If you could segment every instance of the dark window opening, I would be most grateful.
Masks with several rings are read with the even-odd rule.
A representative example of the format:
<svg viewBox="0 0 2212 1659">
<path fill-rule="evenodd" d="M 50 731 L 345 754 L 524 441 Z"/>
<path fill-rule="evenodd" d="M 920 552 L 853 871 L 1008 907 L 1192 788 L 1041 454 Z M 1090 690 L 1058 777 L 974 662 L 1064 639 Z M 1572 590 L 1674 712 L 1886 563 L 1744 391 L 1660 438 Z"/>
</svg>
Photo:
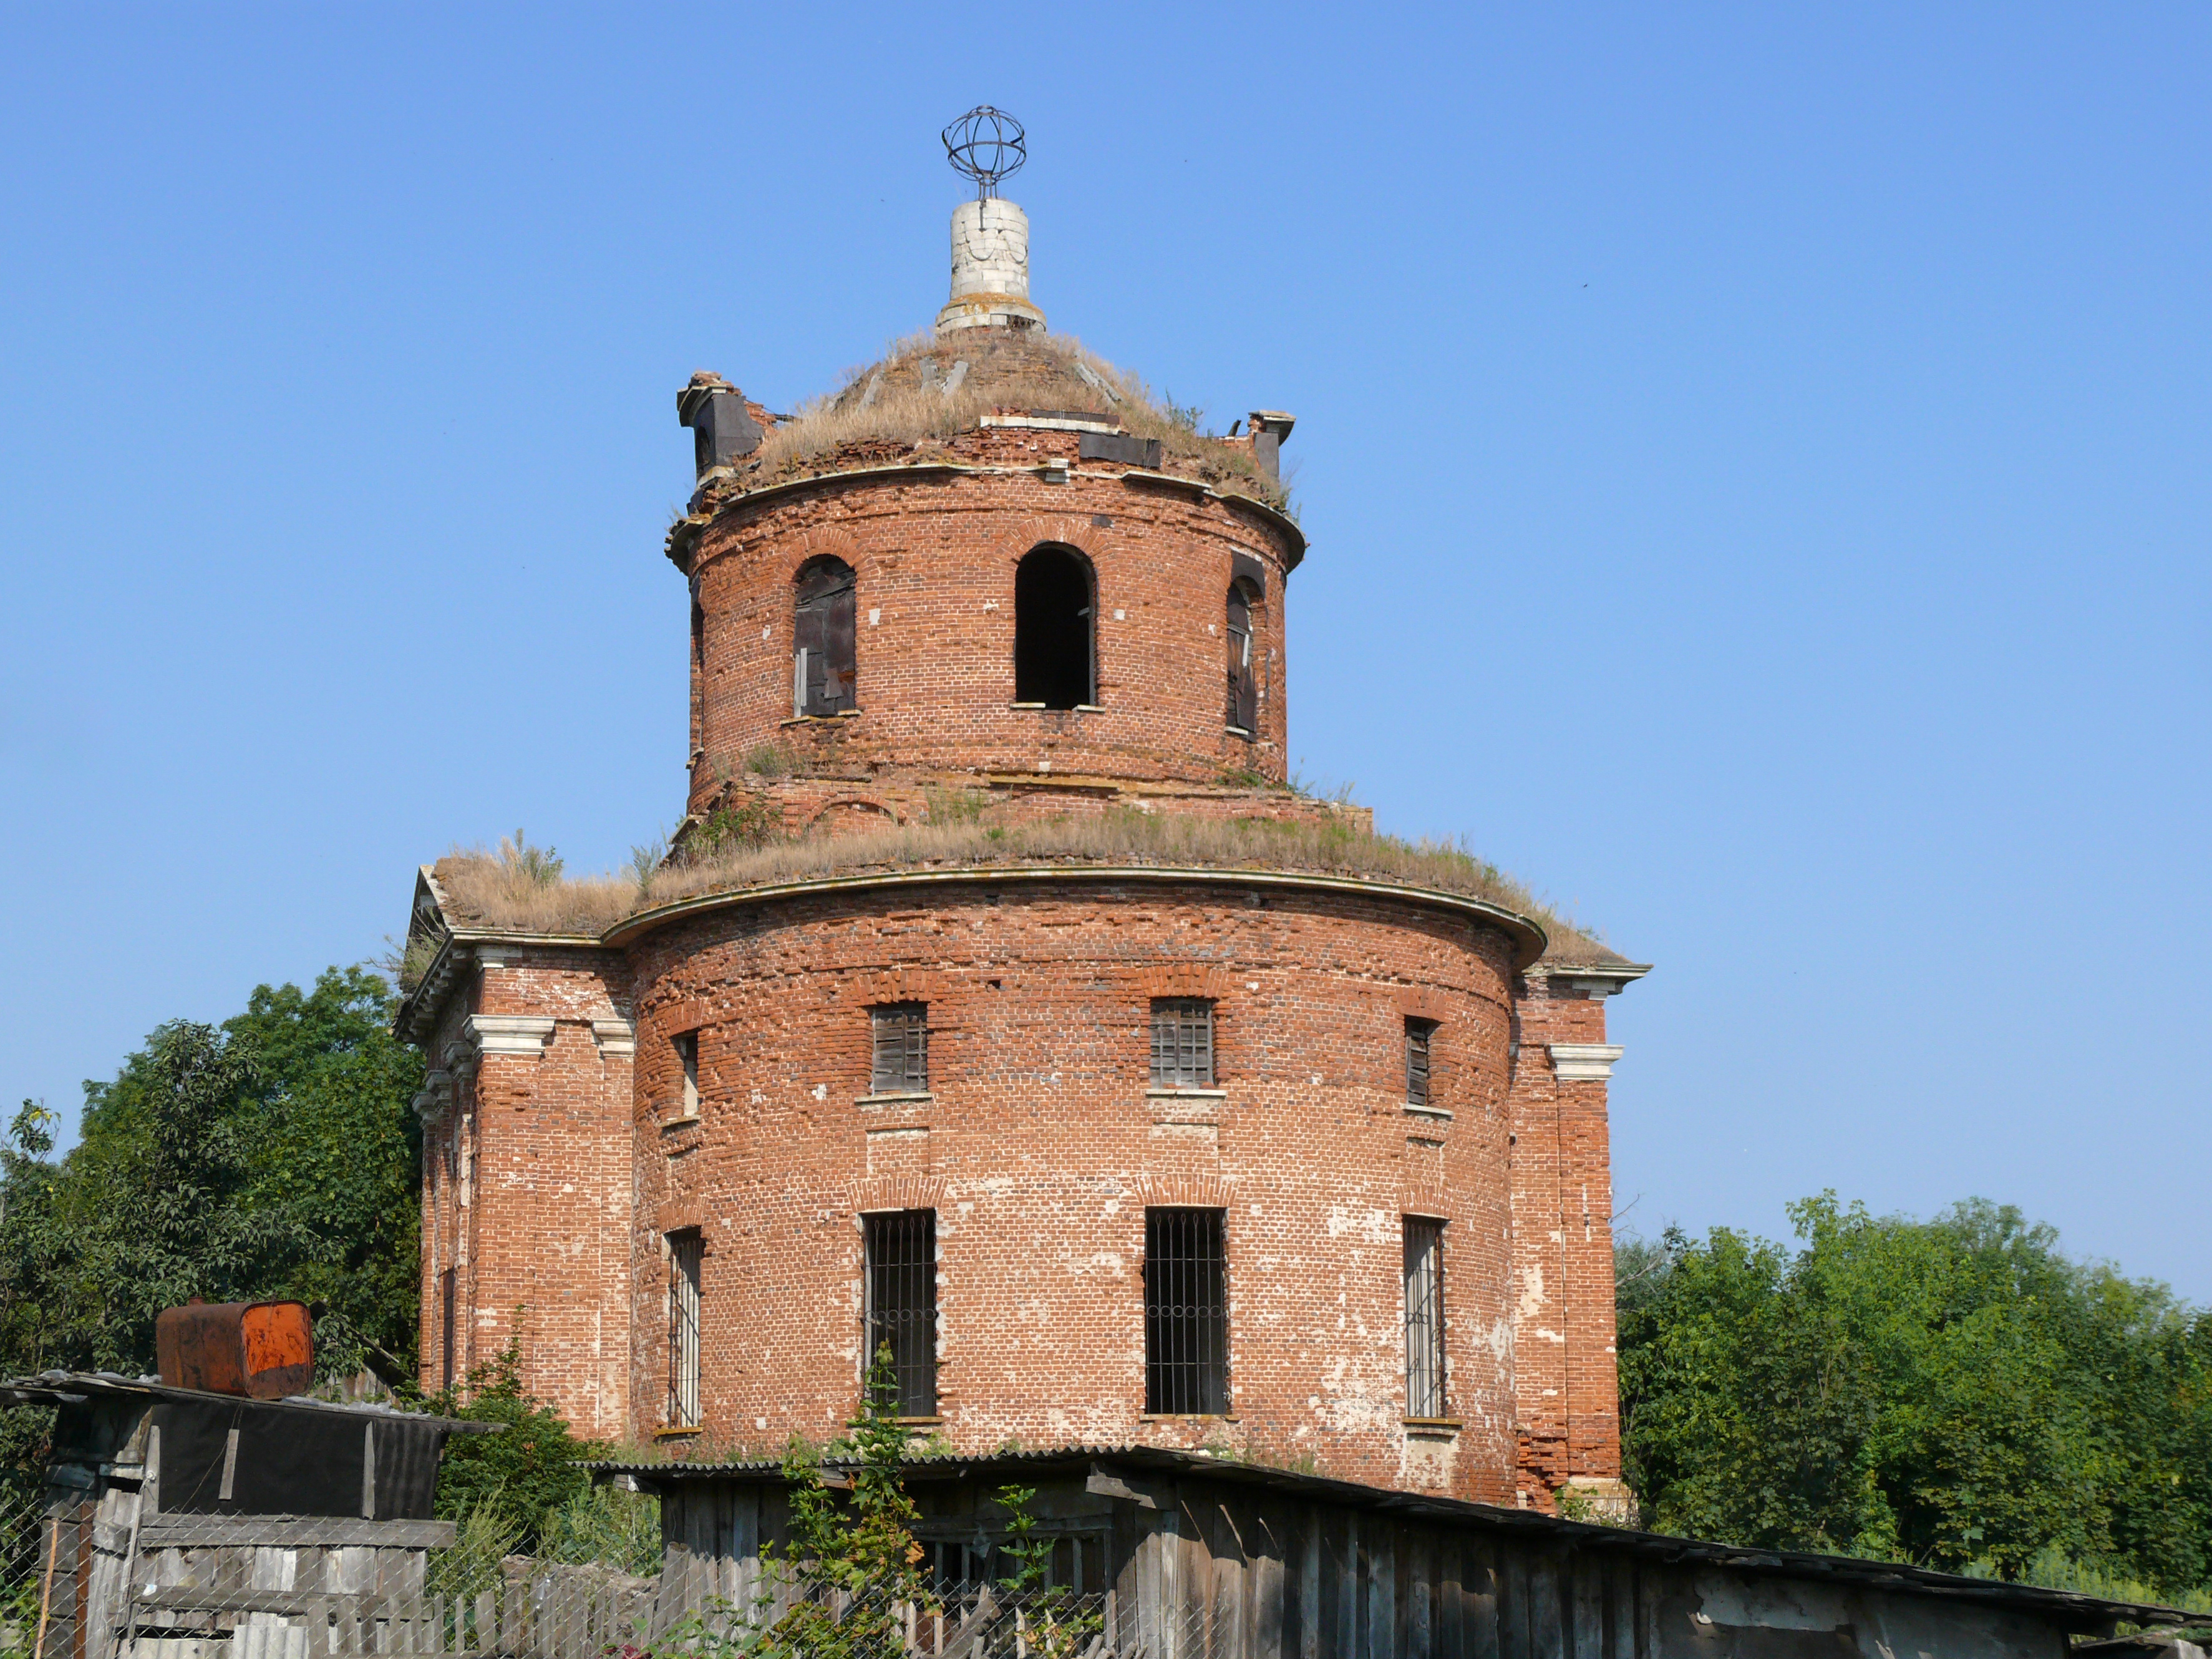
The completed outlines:
<svg viewBox="0 0 2212 1659">
<path fill-rule="evenodd" d="M 872 1010 L 872 1057 L 870 1089 L 873 1094 L 921 1093 L 928 1091 L 927 1004 L 904 1003 L 880 1006 Z"/>
<path fill-rule="evenodd" d="M 936 1273 L 933 1209 L 869 1214 L 864 1218 L 866 1305 L 865 1330 L 870 1364 L 884 1346 L 890 1349 L 896 1387 L 898 1415 L 912 1419 L 936 1416 Z"/>
<path fill-rule="evenodd" d="M 1443 1240 L 1443 1222 L 1407 1216 L 1403 1220 L 1404 1282 L 1406 1322 L 1407 1415 L 1413 1419 L 1438 1419 L 1446 1417 Z"/>
<path fill-rule="evenodd" d="M 691 751 L 695 757 L 703 749 L 704 728 L 704 659 L 703 655 L 704 612 L 700 601 L 698 580 L 695 577 L 691 582 L 690 689 Z"/>
<path fill-rule="evenodd" d="M 1007 1553 L 1003 1541 L 980 1537 L 969 1540 L 917 1540 L 924 1554 L 920 1566 L 938 1591 L 963 1604 L 971 1594 L 1014 1575 L 1022 1565 Z M 1082 1597 L 1103 1597 L 1106 1589 L 1104 1536 L 1098 1533 L 1073 1533 L 1053 1539 L 1046 1569 L 1046 1587 L 1065 1589 Z"/>
<path fill-rule="evenodd" d="M 681 1067 L 680 1117 L 696 1117 L 700 1110 L 698 1034 L 695 1031 L 676 1035 L 671 1039 Z"/>
<path fill-rule="evenodd" d="M 1227 725 L 1249 736 L 1257 732 L 1259 680 L 1253 641 L 1252 594 L 1247 584 L 1239 581 L 1229 588 L 1227 605 Z"/>
<path fill-rule="evenodd" d="M 1408 1017 L 1405 1022 L 1406 1104 L 1425 1108 L 1431 1104 L 1431 1042 L 1437 1022 Z"/>
<path fill-rule="evenodd" d="M 793 716 L 831 716 L 856 708 L 855 577 L 851 567 L 833 557 L 824 556 L 808 561 L 796 578 L 793 645 Z"/>
<path fill-rule="evenodd" d="M 1035 549 L 1022 560 L 1016 573 L 1016 701 L 1058 710 L 1095 703 L 1095 595 L 1089 562 L 1068 549 L 1049 545 Z"/>
<path fill-rule="evenodd" d="M 1156 1089 L 1214 1087 L 1213 1004 L 1205 999 L 1155 999 L 1152 1005 L 1152 1045 L 1151 1085 Z"/>
<path fill-rule="evenodd" d="M 694 1428 L 701 1422 L 701 1270 L 703 1253 L 702 1234 L 694 1228 L 668 1234 L 668 1384 L 665 1425 L 672 1428 Z"/>
<path fill-rule="evenodd" d="M 1218 1209 L 1147 1208 L 1146 1271 L 1146 1412 L 1173 1414 L 1225 1414 L 1228 1409 L 1228 1318 L 1225 1278 L 1224 1212 Z"/>
<path fill-rule="evenodd" d="M 441 1273 L 441 1387 L 448 1390 L 452 1389 L 457 1374 L 456 1354 L 457 1328 L 457 1286 L 455 1269 L 447 1267 Z"/>
</svg>

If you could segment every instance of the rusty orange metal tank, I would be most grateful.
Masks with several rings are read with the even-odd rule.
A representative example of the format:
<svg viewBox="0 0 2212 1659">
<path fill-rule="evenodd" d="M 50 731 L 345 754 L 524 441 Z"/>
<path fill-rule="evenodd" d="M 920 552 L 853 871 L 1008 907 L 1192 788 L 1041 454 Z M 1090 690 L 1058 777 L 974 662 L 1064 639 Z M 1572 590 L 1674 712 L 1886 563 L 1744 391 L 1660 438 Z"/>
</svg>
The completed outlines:
<svg viewBox="0 0 2212 1659">
<path fill-rule="evenodd" d="M 307 1305 L 295 1302 L 246 1302 L 216 1304 L 196 1302 L 164 1310 L 156 1319 L 156 1350 L 161 1378 L 165 1384 L 269 1400 L 306 1392 L 313 1382 L 312 1316 Z"/>
</svg>

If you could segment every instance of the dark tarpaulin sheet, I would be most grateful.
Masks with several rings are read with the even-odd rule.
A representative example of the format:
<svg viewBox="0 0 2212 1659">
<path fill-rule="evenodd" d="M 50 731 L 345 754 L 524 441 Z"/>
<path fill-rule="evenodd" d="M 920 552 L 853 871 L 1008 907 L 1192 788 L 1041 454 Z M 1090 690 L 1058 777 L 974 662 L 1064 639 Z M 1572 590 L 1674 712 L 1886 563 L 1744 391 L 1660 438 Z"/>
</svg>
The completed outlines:
<svg viewBox="0 0 2212 1659">
<path fill-rule="evenodd" d="M 169 1400 L 155 1405 L 153 1418 L 161 1432 L 160 1507 L 165 1513 L 362 1517 L 372 1505 L 377 1520 L 431 1519 L 439 1455 L 446 1432 L 444 1426 L 383 1413 L 277 1410 L 246 1400 L 201 1402 Z M 364 1462 L 373 1437 L 375 1465 L 373 1492 L 364 1482 Z M 232 1462 L 229 1498 L 222 1497 L 226 1461 Z M 239 1435 L 234 1461 L 229 1436 Z"/>
</svg>

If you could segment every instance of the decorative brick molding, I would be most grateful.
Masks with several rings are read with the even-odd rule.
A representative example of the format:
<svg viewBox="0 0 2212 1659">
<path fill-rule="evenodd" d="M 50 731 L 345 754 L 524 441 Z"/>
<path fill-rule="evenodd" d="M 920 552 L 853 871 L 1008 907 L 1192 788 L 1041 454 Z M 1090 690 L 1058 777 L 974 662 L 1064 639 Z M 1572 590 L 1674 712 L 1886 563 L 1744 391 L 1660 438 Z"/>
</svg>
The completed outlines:
<svg viewBox="0 0 2212 1659">
<path fill-rule="evenodd" d="M 650 1012 L 645 1022 L 650 1030 L 664 1041 L 702 1029 L 713 1023 L 714 1012 L 710 1004 L 703 999 L 693 998 L 662 1005 Z"/>
<path fill-rule="evenodd" d="M 907 969 L 885 972 L 863 972 L 854 975 L 849 981 L 852 1000 L 866 1007 L 903 1002 L 941 1003 L 947 999 L 949 988 L 944 975 L 932 969 Z"/>
<path fill-rule="evenodd" d="M 851 1188 L 852 1208 L 855 1214 L 885 1212 L 941 1208 L 946 1185 L 941 1178 L 929 1176 L 898 1175 L 871 1177 L 854 1183 Z"/>
<path fill-rule="evenodd" d="M 1605 1080 L 1610 1078 L 1613 1063 L 1625 1053 L 1622 1046 L 1599 1043 L 1556 1042 L 1547 1045 L 1556 1075 L 1560 1081 Z"/>
<path fill-rule="evenodd" d="M 1398 988 L 1393 1000 L 1400 1014 L 1407 1018 L 1429 1020 L 1442 1025 L 1451 1012 L 1450 1000 L 1432 987 L 1407 987 Z"/>
<path fill-rule="evenodd" d="M 1200 998 L 1218 1000 L 1226 997 L 1234 987 L 1233 975 L 1222 967 L 1200 963 L 1164 963 L 1143 969 L 1137 976 L 1137 993 L 1146 998 Z"/>
<path fill-rule="evenodd" d="M 1228 1207 L 1233 1198 L 1231 1183 L 1218 1175 L 1198 1173 L 1178 1174 L 1155 1170 L 1139 1176 L 1133 1184 L 1133 1195 L 1146 1207 Z"/>
</svg>

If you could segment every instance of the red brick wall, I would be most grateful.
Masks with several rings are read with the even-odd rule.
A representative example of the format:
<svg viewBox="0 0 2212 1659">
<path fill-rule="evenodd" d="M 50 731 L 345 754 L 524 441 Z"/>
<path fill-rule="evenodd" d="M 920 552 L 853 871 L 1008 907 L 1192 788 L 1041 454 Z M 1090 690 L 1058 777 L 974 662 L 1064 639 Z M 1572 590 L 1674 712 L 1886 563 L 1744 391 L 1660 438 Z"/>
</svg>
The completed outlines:
<svg viewBox="0 0 2212 1659">
<path fill-rule="evenodd" d="M 470 997 L 454 999 L 428 1048 L 441 1102 L 426 1129 L 422 1377 L 429 1389 L 442 1382 L 446 1363 L 440 1273 L 453 1267 L 458 1289 L 454 1376 L 495 1356 L 520 1322 L 525 1386 L 559 1403 L 580 1434 L 618 1437 L 628 1421 L 631 1339 L 628 1276 L 634 1194 L 624 967 L 617 952 L 531 949 L 499 951 L 499 965 L 482 967 Z M 551 1030 L 529 1054 L 484 1054 L 475 1017 L 517 1015 L 550 1021 Z"/>
<path fill-rule="evenodd" d="M 861 1362 L 859 1213 L 872 1208 L 934 1207 L 939 1214 L 942 1429 L 962 1448 L 1082 1440 L 1228 1444 L 1285 1462 L 1310 1455 L 1329 1474 L 1511 1501 L 1513 1407 L 1504 1277 L 1509 1221 L 1504 1126 L 1510 942 L 1486 924 L 1395 900 L 1243 890 L 1170 881 L 874 892 L 733 908 L 667 929 L 633 947 L 638 981 L 637 1429 L 651 1431 L 665 1389 L 664 1234 L 702 1229 L 706 1438 L 770 1449 L 793 1432 L 826 1436 L 854 1409 Z M 1145 1420 L 1141 1264 L 1146 1201 L 1218 1203 L 1227 1209 L 1235 1420 Z M 1452 1409 L 1466 1425 L 1455 1438 L 1405 1434 L 1400 1217 L 1409 1212 L 1446 1218 Z M 1150 998 L 1197 992 L 1217 996 L 1220 1100 L 1147 1098 Z M 869 1005 L 915 997 L 930 1003 L 932 1103 L 867 1105 Z M 1449 1120 L 1404 1110 L 1403 1022 L 1408 1012 L 1435 1019 L 1436 1100 Z M 665 1128 L 682 1094 L 672 1033 L 698 1030 L 704 1113 L 696 1126 Z"/>
<path fill-rule="evenodd" d="M 1277 783 L 1285 778 L 1282 534 L 1260 514 L 1181 487 L 1123 482 L 1118 473 L 1081 472 L 1062 485 L 1024 471 L 835 481 L 728 508 L 701 535 L 691 561 L 705 611 L 702 757 L 695 766 L 690 810 L 700 811 L 758 748 L 775 743 L 830 764 L 1201 781 L 1249 770 Z M 1047 541 L 1078 548 L 1096 568 L 1098 712 L 1013 709 L 1014 577 L 1018 560 Z M 857 572 L 857 715 L 792 721 L 793 577 L 802 562 L 822 553 L 841 557 Z M 1225 602 L 1235 551 L 1256 556 L 1267 570 L 1267 601 L 1255 611 L 1255 660 L 1261 665 L 1261 732 L 1249 741 L 1225 730 Z M 1043 454 L 1074 454 L 1076 434 L 1019 433 Z"/>
<path fill-rule="evenodd" d="M 1516 1361 L 1518 1460 L 1522 1501 L 1548 1510 L 1553 1492 L 1572 1476 L 1619 1477 L 1620 1460 L 1609 1157 L 1605 1082 L 1558 1079 L 1548 1045 L 1605 1042 L 1605 1003 L 1540 974 L 1531 974 L 1516 1000 L 1517 1046 L 1511 1088 L 1514 1342 Z"/>
</svg>

